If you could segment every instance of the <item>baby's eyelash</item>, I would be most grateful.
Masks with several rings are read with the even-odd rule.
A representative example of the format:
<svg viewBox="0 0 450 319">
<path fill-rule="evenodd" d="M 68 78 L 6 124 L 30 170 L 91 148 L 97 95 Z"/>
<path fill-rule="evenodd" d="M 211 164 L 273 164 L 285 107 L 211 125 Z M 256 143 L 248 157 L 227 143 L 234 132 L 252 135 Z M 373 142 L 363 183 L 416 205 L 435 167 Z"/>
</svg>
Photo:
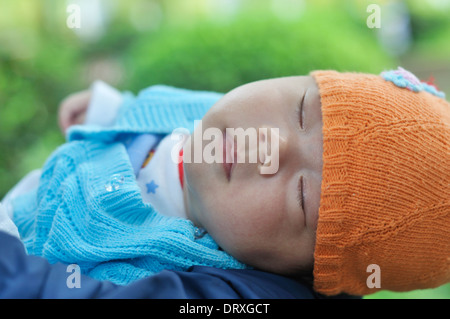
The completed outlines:
<svg viewBox="0 0 450 319">
<path fill-rule="evenodd" d="M 299 121 L 300 129 L 303 130 L 304 130 L 304 101 L 306 93 L 305 94 L 304 93 L 297 109 L 297 117 Z"/>
<path fill-rule="evenodd" d="M 297 190 L 298 189 L 297 195 L 297 199 L 300 207 L 301 207 L 304 213 L 304 203 L 303 186 L 303 177 L 302 175 L 299 179 L 298 184 Z"/>
</svg>

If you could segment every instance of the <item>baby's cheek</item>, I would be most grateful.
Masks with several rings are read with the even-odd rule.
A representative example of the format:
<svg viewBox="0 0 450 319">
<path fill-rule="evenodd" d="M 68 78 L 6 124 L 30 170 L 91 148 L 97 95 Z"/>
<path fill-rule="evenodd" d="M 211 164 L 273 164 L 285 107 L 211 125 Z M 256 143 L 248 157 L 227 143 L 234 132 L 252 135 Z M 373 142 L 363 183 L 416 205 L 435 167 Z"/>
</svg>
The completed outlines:
<svg viewBox="0 0 450 319">
<path fill-rule="evenodd" d="M 208 215 L 204 222 L 204 226 L 208 232 L 222 249 L 226 250 L 227 252 L 236 257 L 235 254 L 239 254 L 251 237 L 251 227 L 250 220 L 245 217 L 245 213 L 235 209 L 231 206 L 225 206 L 226 209 L 222 209 L 217 207 L 207 212 Z"/>
</svg>

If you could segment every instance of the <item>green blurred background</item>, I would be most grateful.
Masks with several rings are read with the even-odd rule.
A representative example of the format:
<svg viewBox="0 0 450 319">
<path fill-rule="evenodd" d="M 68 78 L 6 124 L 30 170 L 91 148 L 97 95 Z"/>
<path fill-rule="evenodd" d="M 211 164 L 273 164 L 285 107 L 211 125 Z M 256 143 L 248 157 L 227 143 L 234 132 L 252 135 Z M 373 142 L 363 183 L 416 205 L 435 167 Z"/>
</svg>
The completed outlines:
<svg viewBox="0 0 450 319">
<path fill-rule="evenodd" d="M 41 167 L 53 149 L 65 141 L 57 123 L 58 104 L 69 94 L 88 88 L 94 80 L 100 79 L 120 89 L 135 92 L 157 82 L 186 88 L 225 92 L 244 83 L 265 78 L 306 74 L 315 69 L 330 69 L 376 73 L 402 65 L 426 81 L 432 76 L 440 89 L 450 94 L 450 0 L 335 0 L 114 0 L 0 0 L 0 198 L 30 170 Z M 436 289 L 401 293 L 379 292 L 367 298 L 450 298 L 450 284 Z M 381 28 L 369 28 L 367 21 L 374 12 L 366 10 L 370 4 L 377 4 L 381 10 Z M 73 18 L 72 3 L 80 9 L 80 28 L 73 28 Z"/>
</svg>

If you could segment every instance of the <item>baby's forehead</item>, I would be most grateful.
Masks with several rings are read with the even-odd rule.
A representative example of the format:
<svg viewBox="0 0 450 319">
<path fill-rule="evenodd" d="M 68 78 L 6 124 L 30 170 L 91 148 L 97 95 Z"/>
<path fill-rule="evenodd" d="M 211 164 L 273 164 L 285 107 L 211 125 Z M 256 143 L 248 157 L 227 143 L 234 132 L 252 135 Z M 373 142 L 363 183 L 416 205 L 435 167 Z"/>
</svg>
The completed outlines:
<svg viewBox="0 0 450 319">
<path fill-rule="evenodd" d="M 224 96 L 228 99 L 259 99 L 261 98 L 266 99 L 272 97 L 278 97 L 284 94 L 294 94 L 303 92 L 306 88 L 313 87 L 317 88 L 317 84 L 312 76 L 287 76 L 275 78 L 265 79 L 247 83 L 237 87 L 229 92 Z"/>
</svg>

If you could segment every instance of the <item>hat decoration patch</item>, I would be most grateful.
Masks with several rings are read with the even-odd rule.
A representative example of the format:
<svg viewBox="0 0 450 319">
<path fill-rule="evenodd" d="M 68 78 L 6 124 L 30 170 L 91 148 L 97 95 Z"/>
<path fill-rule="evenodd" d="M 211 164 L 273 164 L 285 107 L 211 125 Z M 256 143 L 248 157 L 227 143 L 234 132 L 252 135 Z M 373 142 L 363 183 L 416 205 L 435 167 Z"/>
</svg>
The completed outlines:
<svg viewBox="0 0 450 319">
<path fill-rule="evenodd" d="M 420 81 L 414 74 L 406 70 L 399 66 L 397 70 L 384 71 L 380 74 L 384 79 L 393 83 L 397 86 L 401 88 L 405 88 L 411 91 L 416 92 L 425 91 L 430 93 L 438 97 L 445 99 L 445 93 L 439 90 L 435 84 L 433 83 L 433 79 L 431 79 L 427 82 Z"/>
</svg>

